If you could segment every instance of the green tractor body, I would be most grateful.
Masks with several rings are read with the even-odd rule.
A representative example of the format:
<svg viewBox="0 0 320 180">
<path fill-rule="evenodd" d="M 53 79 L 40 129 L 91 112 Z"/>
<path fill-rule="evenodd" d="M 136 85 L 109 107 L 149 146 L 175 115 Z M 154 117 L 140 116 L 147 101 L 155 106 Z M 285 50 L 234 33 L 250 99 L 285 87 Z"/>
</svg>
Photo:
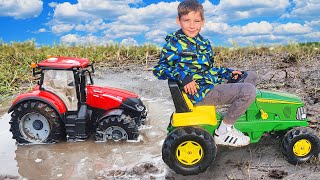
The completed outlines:
<svg viewBox="0 0 320 180">
<path fill-rule="evenodd" d="M 235 127 L 244 133 L 247 133 L 251 140 L 251 143 L 255 143 L 258 142 L 262 135 L 267 132 L 282 131 L 286 131 L 295 127 L 308 126 L 308 119 L 306 116 L 304 108 L 303 109 L 304 104 L 301 99 L 297 96 L 291 94 L 280 92 L 274 92 L 257 90 L 257 95 L 255 100 L 250 106 L 246 112 L 236 121 Z M 211 134 L 214 134 L 214 130 L 217 129 L 223 117 L 222 113 L 217 112 L 215 116 L 217 119 L 211 119 L 210 124 L 201 124 L 203 121 L 203 117 L 199 116 L 194 116 L 193 119 L 194 124 L 202 127 Z M 174 123 L 170 123 L 168 130 L 169 132 L 176 128 L 181 126 L 185 126 L 183 118 L 171 119 L 171 121 L 183 121 L 179 126 L 173 126 Z M 183 114 L 188 113 L 190 117 L 192 112 L 183 112 Z M 211 112 L 211 114 L 207 113 L 206 116 L 210 116 L 215 112 Z M 185 101 L 189 100 L 184 97 Z"/>
<path fill-rule="evenodd" d="M 303 101 L 297 96 L 288 93 L 257 90 L 255 101 L 251 104 L 247 110 L 235 123 L 235 127 L 243 133 L 249 135 L 251 143 L 257 143 L 264 133 L 277 133 L 284 136 L 280 148 L 282 153 L 290 164 L 297 164 L 306 162 L 319 154 L 320 144 L 320 140 L 311 128 L 306 127 L 309 125 L 305 110 Z M 175 107 L 176 111 L 172 114 L 170 122 L 167 129 L 169 133 L 164 143 L 162 150 L 162 155 L 164 162 L 178 174 L 189 175 L 197 174 L 205 171 L 213 161 L 217 152 L 217 148 L 213 138 L 214 132 L 219 126 L 225 114 L 217 112 L 214 106 L 194 106 L 175 81 L 168 80 L 169 86 Z"/>
</svg>

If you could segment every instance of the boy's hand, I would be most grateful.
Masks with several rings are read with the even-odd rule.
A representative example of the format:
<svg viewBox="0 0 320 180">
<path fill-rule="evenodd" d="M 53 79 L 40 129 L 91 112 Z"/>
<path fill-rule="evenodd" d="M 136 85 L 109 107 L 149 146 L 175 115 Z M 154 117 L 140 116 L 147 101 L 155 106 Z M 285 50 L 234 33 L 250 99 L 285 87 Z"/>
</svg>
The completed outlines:
<svg viewBox="0 0 320 180">
<path fill-rule="evenodd" d="M 241 75 L 243 73 L 240 71 L 235 70 L 231 73 L 234 74 L 234 79 L 237 80 L 238 79 L 238 75 Z"/>
<path fill-rule="evenodd" d="M 184 86 L 184 90 L 185 92 L 193 95 L 197 92 L 197 88 L 196 87 L 197 85 L 195 81 L 194 80 L 192 81 L 186 85 Z"/>
</svg>

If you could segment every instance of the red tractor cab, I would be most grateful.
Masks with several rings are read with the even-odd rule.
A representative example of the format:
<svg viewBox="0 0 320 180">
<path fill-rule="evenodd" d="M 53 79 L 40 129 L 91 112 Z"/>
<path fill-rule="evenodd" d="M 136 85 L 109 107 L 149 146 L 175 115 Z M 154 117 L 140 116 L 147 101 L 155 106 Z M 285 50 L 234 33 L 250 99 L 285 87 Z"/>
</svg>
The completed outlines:
<svg viewBox="0 0 320 180">
<path fill-rule="evenodd" d="M 138 128 L 144 123 L 147 114 L 145 106 L 136 94 L 128 91 L 110 87 L 103 87 L 95 86 L 91 75 L 94 71 L 93 65 L 86 58 L 62 57 L 51 57 L 37 64 L 32 64 L 33 72 L 34 76 L 40 76 L 38 84 L 32 91 L 18 96 L 13 103 L 8 112 L 12 112 L 10 122 L 11 126 L 10 130 L 13 134 L 13 138 L 20 144 L 33 143 L 54 143 L 65 139 L 75 141 L 83 140 L 89 137 L 90 133 L 95 131 L 95 137 L 96 141 L 107 141 L 109 138 L 115 141 L 126 140 L 137 140 L 139 135 Z"/>
</svg>

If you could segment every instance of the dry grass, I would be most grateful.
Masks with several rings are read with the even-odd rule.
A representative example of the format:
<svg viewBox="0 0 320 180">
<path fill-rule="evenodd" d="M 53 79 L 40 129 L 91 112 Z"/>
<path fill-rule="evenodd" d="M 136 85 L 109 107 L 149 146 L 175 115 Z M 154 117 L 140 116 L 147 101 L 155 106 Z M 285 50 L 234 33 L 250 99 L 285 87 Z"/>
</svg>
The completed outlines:
<svg viewBox="0 0 320 180">
<path fill-rule="evenodd" d="M 87 58 L 97 66 L 112 67 L 117 67 L 126 66 L 132 64 L 144 65 L 150 61 L 155 60 L 159 55 L 160 49 L 153 45 L 149 45 L 126 47 L 118 45 L 98 46 L 87 46 L 71 47 L 60 45 L 56 45 L 52 47 L 44 46 L 37 48 L 32 40 L 21 43 L 12 43 L 10 44 L 0 43 L 0 95 L 1 99 L 9 95 L 14 94 L 22 90 L 23 91 L 30 86 L 33 82 L 32 72 L 30 68 L 31 62 L 39 62 L 45 59 L 48 55 L 55 56 L 59 56 L 82 57 Z"/>
<path fill-rule="evenodd" d="M 154 45 L 147 45 L 127 47 L 118 45 L 96 46 L 71 46 L 55 45 L 51 47 L 47 46 L 37 47 L 33 41 L 28 41 L 20 43 L 16 43 L 6 44 L 0 41 L 0 95 L 1 99 L 6 96 L 18 93 L 20 91 L 25 91 L 24 87 L 29 88 L 34 83 L 30 67 L 31 62 L 37 62 L 41 61 L 47 57 L 47 55 L 58 56 L 84 57 L 95 63 L 95 66 L 102 67 L 121 67 L 131 65 L 147 65 L 148 63 L 157 61 L 159 57 L 161 49 Z M 234 64 L 234 65 L 251 63 L 256 64 L 260 61 L 280 61 L 277 57 L 278 54 L 285 52 L 288 63 L 297 63 L 309 61 L 309 65 L 318 58 L 320 53 L 320 43 L 312 43 L 308 44 L 291 44 L 287 46 L 267 47 L 239 47 L 235 44 L 233 48 L 221 47 L 216 47 L 213 49 L 215 53 L 217 65 Z"/>
</svg>

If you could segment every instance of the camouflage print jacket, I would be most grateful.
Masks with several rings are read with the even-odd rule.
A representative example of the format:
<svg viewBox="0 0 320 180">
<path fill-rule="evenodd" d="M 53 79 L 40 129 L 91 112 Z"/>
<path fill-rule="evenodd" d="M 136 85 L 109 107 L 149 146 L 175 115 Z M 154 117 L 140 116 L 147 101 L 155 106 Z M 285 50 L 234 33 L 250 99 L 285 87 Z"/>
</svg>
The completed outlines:
<svg viewBox="0 0 320 180">
<path fill-rule="evenodd" d="M 214 61 L 213 52 L 209 40 L 202 37 L 200 34 L 193 38 L 187 37 L 181 30 L 180 30 L 168 35 L 165 39 L 168 43 L 163 47 L 158 64 L 153 68 L 153 72 L 155 76 L 159 79 L 170 79 L 177 80 L 183 86 L 187 84 L 193 80 L 197 83 L 197 93 L 194 95 L 188 94 L 189 99 L 195 104 L 201 101 L 212 88 L 223 81 L 223 78 L 230 79 L 232 71 L 232 69 L 226 68 L 221 68 L 214 67 Z"/>
</svg>

